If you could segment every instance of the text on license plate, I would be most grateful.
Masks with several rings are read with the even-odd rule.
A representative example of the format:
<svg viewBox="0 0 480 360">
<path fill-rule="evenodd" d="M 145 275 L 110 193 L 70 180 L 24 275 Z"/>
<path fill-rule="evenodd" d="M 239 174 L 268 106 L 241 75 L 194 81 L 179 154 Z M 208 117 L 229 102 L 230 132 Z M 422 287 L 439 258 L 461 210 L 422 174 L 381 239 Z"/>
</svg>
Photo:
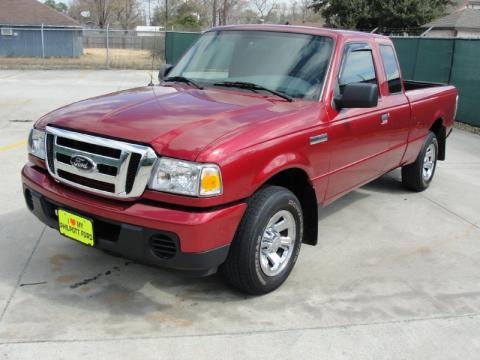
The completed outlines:
<svg viewBox="0 0 480 360">
<path fill-rule="evenodd" d="M 59 230 L 61 234 L 87 245 L 92 246 L 94 245 L 93 226 L 92 221 L 83 217 L 73 214 L 64 210 L 58 209 Z"/>
</svg>

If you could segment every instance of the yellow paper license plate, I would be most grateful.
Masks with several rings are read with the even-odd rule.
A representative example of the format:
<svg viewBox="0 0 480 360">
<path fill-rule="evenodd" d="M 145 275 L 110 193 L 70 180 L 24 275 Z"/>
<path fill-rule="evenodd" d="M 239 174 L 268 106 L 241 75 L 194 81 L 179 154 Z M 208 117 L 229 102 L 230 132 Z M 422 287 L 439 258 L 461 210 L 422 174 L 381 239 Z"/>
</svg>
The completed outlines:
<svg viewBox="0 0 480 360">
<path fill-rule="evenodd" d="M 61 234 L 87 245 L 92 246 L 94 245 L 93 224 L 91 220 L 85 218 L 71 213 L 64 210 L 58 209 L 59 230 Z"/>
</svg>

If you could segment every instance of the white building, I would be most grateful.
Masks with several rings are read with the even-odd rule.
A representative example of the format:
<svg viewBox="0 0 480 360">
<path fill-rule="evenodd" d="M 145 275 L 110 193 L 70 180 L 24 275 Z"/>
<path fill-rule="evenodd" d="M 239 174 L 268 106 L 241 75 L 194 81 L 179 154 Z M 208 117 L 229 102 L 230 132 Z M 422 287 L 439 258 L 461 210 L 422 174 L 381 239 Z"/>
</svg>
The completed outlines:
<svg viewBox="0 0 480 360">
<path fill-rule="evenodd" d="M 138 36 L 155 36 L 159 35 L 159 33 L 164 31 L 164 27 L 162 26 L 137 26 L 136 28 L 136 32 Z"/>
</svg>

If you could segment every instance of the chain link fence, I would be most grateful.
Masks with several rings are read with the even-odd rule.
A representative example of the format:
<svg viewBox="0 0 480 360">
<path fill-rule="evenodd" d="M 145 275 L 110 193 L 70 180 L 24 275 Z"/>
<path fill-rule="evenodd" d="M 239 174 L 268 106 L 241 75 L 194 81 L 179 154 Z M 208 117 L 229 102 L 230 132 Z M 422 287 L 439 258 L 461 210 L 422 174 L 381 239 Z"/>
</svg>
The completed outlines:
<svg viewBox="0 0 480 360">
<path fill-rule="evenodd" d="M 128 69 L 157 70 L 162 62 L 175 64 L 185 51 L 196 41 L 201 33 L 187 32 L 145 32 L 103 29 L 53 28 L 43 27 L 26 27 L 0 28 L 0 68 L 63 69 Z M 478 65 L 478 59 L 480 55 L 480 39 L 438 39 L 415 36 L 423 29 L 389 29 L 375 29 L 375 33 L 381 33 L 392 37 L 396 47 L 404 77 L 408 79 L 451 83 L 458 87 L 460 95 L 458 119 L 476 126 L 480 126 L 476 111 L 478 89 L 480 85 L 480 73 Z"/>
<path fill-rule="evenodd" d="M 159 65 L 166 61 L 174 64 L 184 52 L 198 37 L 200 33 L 196 32 L 158 32 L 108 29 L 73 28 L 40 26 L 33 27 L 0 27 L 0 69 L 10 68 L 73 69 L 104 69 L 108 68 L 121 69 L 158 69 Z M 406 37 L 419 35 L 425 29 L 376 29 L 363 30 L 393 36 L 402 36 Z"/>
<path fill-rule="evenodd" d="M 0 32 L 0 68 L 34 68 L 53 69 L 57 68 L 66 69 L 72 68 L 93 69 L 111 68 L 120 69 L 158 69 L 159 65 L 165 60 L 165 32 L 144 32 L 104 29 L 58 28 L 44 27 L 1 27 Z"/>
<path fill-rule="evenodd" d="M 422 36 L 422 34 L 426 32 L 427 29 L 423 28 L 384 28 L 378 27 L 373 29 L 357 29 L 357 31 L 372 33 L 383 35 L 391 37 L 411 37 Z"/>
</svg>

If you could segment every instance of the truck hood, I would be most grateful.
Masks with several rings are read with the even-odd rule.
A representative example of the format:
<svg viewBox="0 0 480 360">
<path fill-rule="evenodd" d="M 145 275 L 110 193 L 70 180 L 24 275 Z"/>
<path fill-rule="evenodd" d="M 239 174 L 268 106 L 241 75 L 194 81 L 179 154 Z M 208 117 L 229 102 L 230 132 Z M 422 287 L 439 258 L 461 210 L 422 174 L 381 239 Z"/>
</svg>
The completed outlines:
<svg viewBox="0 0 480 360">
<path fill-rule="evenodd" d="M 298 110 L 306 104 L 300 101 L 288 102 L 270 97 L 264 97 L 257 94 L 213 88 L 199 90 L 181 85 L 173 87 L 144 87 L 118 92 L 85 100 L 60 108 L 42 117 L 36 125 L 39 129 L 50 125 L 86 133 L 151 145 L 161 155 L 194 161 L 202 149 L 220 137 L 264 121 Z"/>
</svg>

